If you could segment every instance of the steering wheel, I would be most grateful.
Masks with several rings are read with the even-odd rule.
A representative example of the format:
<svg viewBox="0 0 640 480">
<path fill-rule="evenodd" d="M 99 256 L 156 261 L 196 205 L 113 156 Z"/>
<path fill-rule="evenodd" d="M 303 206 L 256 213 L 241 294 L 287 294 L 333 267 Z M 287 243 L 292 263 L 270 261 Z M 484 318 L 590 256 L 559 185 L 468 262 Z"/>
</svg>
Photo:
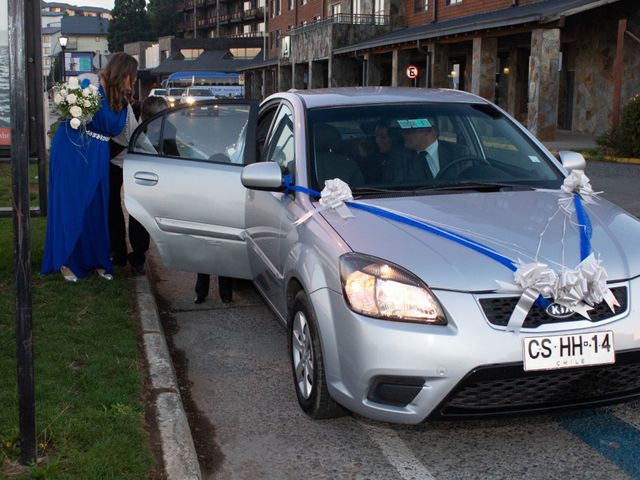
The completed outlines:
<svg viewBox="0 0 640 480">
<path fill-rule="evenodd" d="M 435 178 L 438 179 L 447 179 L 452 178 L 451 172 L 454 172 L 453 167 L 459 166 L 467 161 L 473 165 L 464 168 L 459 172 L 455 172 L 458 174 L 474 165 L 483 164 L 481 165 L 491 166 L 491 164 L 485 159 L 470 155 L 467 155 L 456 159 L 447 165 L 442 168 L 437 174 Z"/>
</svg>

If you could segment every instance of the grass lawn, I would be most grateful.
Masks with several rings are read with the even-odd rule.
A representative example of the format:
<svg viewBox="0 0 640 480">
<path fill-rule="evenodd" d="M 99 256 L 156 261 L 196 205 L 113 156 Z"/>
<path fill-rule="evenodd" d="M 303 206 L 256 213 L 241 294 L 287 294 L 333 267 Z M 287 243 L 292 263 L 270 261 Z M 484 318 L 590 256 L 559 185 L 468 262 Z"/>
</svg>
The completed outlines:
<svg viewBox="0 0 640 480">
<path fill-rule="evenodd" d="M 39 270 L 42 254 L 46 219 L 34 218 L 31 222 L 33 278 L 33 330 L 35 361 L 36 415 L 40 463 L 22 472 L 16 461 L 19 456 L 19 438 L 16 371 L 15 309 L 15 285 L 12 219 L 0 219 L 0 478 L 95 479 L 148 479 L 156 468 L 145 428 L 143 374 L 137 341 L 137 323 L 133 315 L 133 293 L 129 280 L 117 270 L 115 281 L 109 282 L 94 276 L 72 284 L 63 281 L 59 275 L 40 276 Z M 0 200 L 6 200 L 5 183 L 2 179 L 0 187 Z"/>
</svg>

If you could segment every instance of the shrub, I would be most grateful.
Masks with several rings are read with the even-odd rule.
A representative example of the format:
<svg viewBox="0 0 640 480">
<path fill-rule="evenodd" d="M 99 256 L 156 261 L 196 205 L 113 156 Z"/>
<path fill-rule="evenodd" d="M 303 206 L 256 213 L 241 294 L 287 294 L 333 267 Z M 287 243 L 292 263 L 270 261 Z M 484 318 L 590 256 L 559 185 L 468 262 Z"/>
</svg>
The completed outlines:
<svg viewBox="0 0 640 480">
<path fill-rule="evenodd" d="M 612 149 L 616 155 L 632 157 L 640 157 L 640 93 L 631 98 L 628 104 L 624 107 L 621 120 L 618 126 L 608 133 L 598 139 L 598 143 L 602 146 Z"/>
</svg>

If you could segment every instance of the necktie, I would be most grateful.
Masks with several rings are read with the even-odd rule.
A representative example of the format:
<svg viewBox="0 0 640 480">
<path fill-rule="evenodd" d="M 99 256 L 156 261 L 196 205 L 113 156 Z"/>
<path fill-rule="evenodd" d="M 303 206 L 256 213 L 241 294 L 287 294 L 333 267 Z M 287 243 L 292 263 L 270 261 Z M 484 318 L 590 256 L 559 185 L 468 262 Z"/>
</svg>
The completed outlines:
<svg viewBox="0 0 640 480">
<path fill-rule="evenodd" d="M 424 151 L 423 156 L 427 163 L 429 170 L 434 178 L 437 174 L 439 170 L 438 166 L 436 164 L 435 160 L 432 155 L 431 156 L 428 152 Z"/>
</svg>

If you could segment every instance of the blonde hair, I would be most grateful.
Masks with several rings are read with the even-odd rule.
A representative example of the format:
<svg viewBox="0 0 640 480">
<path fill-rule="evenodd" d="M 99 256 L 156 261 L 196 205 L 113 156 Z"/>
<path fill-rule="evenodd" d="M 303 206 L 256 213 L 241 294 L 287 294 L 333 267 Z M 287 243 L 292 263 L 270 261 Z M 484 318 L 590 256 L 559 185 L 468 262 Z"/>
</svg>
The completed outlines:
<svg viewBox="0 0 640 480">
<path fill-rule="evenodd" d="M 130 78 L 132 82 L 136 78 L 138 64 L 137 60 L 130 55 L 123 52 L 118 52 L 113 55 L 104 69 L 101 73 L 101 76 L 104 81 L 105 91 L 110 108 L 114 111 L 119 111 L 126 106 L 127 102 L 126 98 L 125 83 L 126 79 Z"/>
</svg>

